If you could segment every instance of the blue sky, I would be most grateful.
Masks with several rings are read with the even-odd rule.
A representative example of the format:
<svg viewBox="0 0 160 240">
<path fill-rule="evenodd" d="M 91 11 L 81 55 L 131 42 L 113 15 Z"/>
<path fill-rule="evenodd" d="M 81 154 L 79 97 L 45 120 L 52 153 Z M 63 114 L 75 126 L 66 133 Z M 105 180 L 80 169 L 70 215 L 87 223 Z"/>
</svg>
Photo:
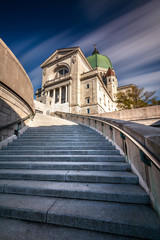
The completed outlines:
<svg viewBox="0 0 160 240">
<path fill-rule="evenodd" d="M 79 46 L 86 57 L 92 54 L 94 42 L 97 44 L 97 48 L 101 54 L 108 56 L 111 60 L 118 79 L 119 86 L 132 83 L 151 91 L 156 91 L 156 95 L 160 98 L 160 0 L 74 0 L 49 1 L 47 0 L 42 2 L 34 0 L 30 1 L 5 0 L 1 3 L 0 24 L 0 36 L 16 56 L 23 66 L 28 74 L 33 84 L 35 90 L 41 86 L 42 72 L 40 65 L 43 62 L 57 49 L 73 46 Z"/>
</svg>

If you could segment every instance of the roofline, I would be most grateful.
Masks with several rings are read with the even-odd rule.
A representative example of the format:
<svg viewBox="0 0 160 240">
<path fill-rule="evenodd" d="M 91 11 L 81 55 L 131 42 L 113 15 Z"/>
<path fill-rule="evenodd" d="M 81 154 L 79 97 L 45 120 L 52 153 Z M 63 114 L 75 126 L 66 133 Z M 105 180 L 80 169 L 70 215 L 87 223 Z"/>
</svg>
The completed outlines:
<svg viewBox="0 0 160 240">
<path fill-rule="evenodd" d="M 69 49 L 67 50 L 72 49 L 70 50 L 74 49 L 72 50 L 77 49 L 81 49 L 78 47 L 70 47 L 68 48 L 62 48 L 58 49 L 47 58 L 40 66 L 42 68 L 45 64 L 45 62 L 46 64 L 48 60 L 49 61 L 58 51 L 65 50 Z"/>
<path fill-rule="evenodd" d="M 87 64 L 91 69 L 92 70 L 94 69 L 92 67 L 85 56 L 80 48 L 79 47 L 79 51 L 82 56 L 86 62 Z"/>
<path fill-rule="evenodd" d="M 62 48 L 56 49 L 58 50 L 71 49 L 79 48 L 81 47 L 78 46 L 74 47 Z"/>
</svg>

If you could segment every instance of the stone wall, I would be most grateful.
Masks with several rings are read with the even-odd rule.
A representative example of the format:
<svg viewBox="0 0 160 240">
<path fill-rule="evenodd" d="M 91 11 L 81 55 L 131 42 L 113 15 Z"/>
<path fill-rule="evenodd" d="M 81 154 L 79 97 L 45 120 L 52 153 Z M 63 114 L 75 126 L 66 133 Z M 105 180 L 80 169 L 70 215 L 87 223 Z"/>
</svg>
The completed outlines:
<svg viewBox="0 0 160 240">
<path fill-rule="evenodd" d="M 21 120 L 29 115 L 34 115 L 33 88 L 31 82 L 28 76 L 22 66 L 14 55 L 0 38 L 0 128 L 2 128 L 9 124 L 12 124 L 13 122 Z M 13 125 L 6 129 L 0 130 L 0 141 L 4 140 L 8 137 L 14 134 L 14 130 L 21 128 L 26 124 L 26 120 L 25 122 L 18 126 L 17 124 Z"/>
<path fill-rule="evenodd" d="M 145 124 L 146 125 L 150 125 L 160 120 L 160 105 L 156 105 L 158 106 L 154 106 L 139 108 L 135 109 L 125 110 L 118 111 L 106 113 L 95 115 L 98 116 L 108 118 L 123 120 L 128 121 L 133 121 L 137 123 Z"/>
</svg>

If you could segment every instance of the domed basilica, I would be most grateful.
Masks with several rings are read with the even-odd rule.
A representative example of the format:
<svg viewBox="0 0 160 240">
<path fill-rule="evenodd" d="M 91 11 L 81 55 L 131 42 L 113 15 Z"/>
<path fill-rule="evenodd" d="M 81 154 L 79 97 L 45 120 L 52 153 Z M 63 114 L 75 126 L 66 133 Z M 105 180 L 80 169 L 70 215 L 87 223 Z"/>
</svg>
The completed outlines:
<svg viewBox="0 0 160 240">
<path fill-rule="evenodd" d="M 56 50 L 41 66 L 43 70 L 42 87 L 36 91 L 36 100 L 40 101 L 50 107 L 52 112 L 58 111 L 74 113 L 81 114 L 96 114 L 118 110 L 116 108 L 116 93 L 120 90 L 124 90 L 129 87 L 129 85 L 124 87 L 118 88 L 118 84 L 116 75 L 111 62 L 108 57 L 100 54 L 99 53 L 95 45 L 95 48 L 91 56 L 86 58 L 79 47 L 75 47 L 60 49 Z"/>
</svg>

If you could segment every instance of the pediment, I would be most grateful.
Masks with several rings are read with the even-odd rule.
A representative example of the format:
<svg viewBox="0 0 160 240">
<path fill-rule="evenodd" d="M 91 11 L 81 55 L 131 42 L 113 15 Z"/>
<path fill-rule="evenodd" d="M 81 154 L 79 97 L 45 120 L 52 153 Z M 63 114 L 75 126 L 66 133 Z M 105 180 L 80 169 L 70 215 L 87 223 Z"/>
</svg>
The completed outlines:
<svg viewBox="0 0 160 240">
<path fill-rule="evenodd" d="M 63 58 L 66 57 L 66 56 L 71 54 L 75 52 L 78 48 L 78 47 L 76 48 L 68 48 L 56 50 L 45 62 L 41 64 L 41 67 L 43 67 L 55 61 Z"/>
</svg>

